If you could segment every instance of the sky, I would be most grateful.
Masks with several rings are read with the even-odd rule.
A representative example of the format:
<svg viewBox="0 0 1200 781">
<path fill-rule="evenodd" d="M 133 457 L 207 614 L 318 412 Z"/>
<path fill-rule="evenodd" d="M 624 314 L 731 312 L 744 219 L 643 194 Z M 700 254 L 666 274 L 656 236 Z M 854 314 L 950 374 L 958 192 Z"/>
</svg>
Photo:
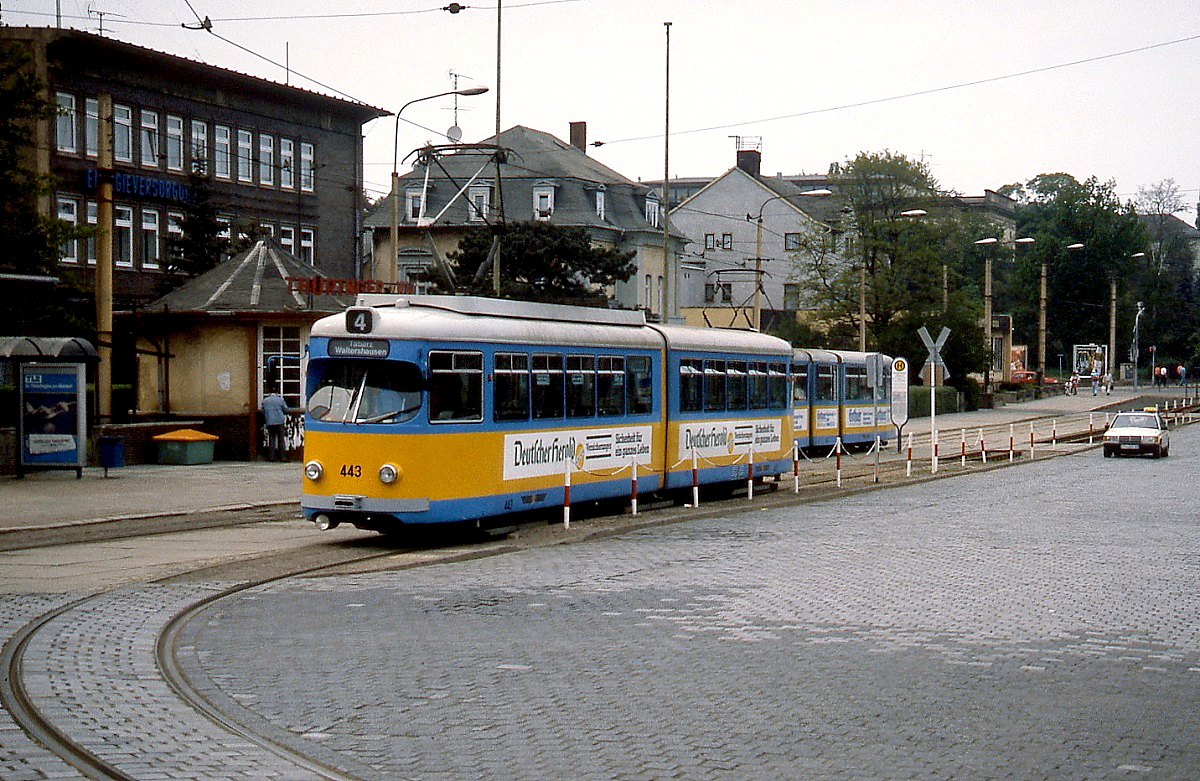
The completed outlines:
<svg viewBox="0 0 1200 781">
<path fill-rule="evenodd" d="M 1123 201 L 1166 179 L 1174 179 L 1193 216 L 1200 197 L 1200 156 L 1194 147 L 1200 115 L 1200 4 L 1193 0 L 909 0 L 905 3 L 861 0 L 506 0 L 481 0 L 451 14 L 441 0 L 8 0 L 0 11 L 4 25 L 55 26 L 58 7 L 64 26 L 100 33 L 121 40 L 244 73 L 362 102 L 393 113 L 410 101 L 457 88 L 488 87 L 488 94 L 459 98 L 456 119 L 453 97 L 424 100 L 364 126 L 366 188 L 373 197 L 386 192 L 394 156 L 402 161 L 425 142 L 446 143 L 445 132 L 456 123 L 467 143 L 491 137 L 496 128 L 497 28 L 500 34 L 500 124 L 503 129 L 520 124 L 568 140 L 570 122 L 586 121 L 592 157 L 632 180 L 661 180 L 667 160 L 671 177 L 717 176 L 735 164 L 738 139 L 761 144 L 763 174 L 820 173 L 863 152 L 892 151 L 926 163 L 942 188 L 970 195 L 1057 171 L 1113 183 Z M 212 21 L 212 31 L 185 29 L 205 17 Z"/>
</svg>

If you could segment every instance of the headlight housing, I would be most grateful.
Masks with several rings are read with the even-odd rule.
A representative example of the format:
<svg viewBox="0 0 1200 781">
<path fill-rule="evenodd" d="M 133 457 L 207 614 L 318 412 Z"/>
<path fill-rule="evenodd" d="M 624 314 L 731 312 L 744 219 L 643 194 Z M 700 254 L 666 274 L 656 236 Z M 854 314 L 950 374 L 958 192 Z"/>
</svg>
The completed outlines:
<svg viewBox="0 0 1200 781">
<path fill-rule="evenodd" d="M 304 475 L 310 480 L 315 481 L 320 479 L 323 474 L 323 467 L 320 462 L 315 460 L 307 461 L 304 467 Z"/>
<path fill-rule="evenodd" d="M 397 481 L 400 475 L 397 467 L 391 464 L 384 464 L 379 468 L 378 475 L 381 482 L 389 485 Z"/>
</svg>

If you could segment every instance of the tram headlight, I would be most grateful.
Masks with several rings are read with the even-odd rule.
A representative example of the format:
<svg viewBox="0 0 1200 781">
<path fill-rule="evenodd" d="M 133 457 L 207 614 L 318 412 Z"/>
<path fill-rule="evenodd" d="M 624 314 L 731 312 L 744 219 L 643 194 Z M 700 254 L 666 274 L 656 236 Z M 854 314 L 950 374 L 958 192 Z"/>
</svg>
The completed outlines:
<svg viewBox="0 0 1200 781">
<path fill-rule="evenodd" d="M 323 466 L 316 460 L 307 461 L 304 467 L 304 475 L 310 480 L 315 481 L 320 479 L 323 474 Z"/>
<path fill-rule="evenodd" d="M 399 479 L 400 475 L 399 469 L 395 466 L 391 464 L 385 464 L 380 467 L 378 472 L 380 481 L 389 485 L 395 482 Z"/>
</svg>

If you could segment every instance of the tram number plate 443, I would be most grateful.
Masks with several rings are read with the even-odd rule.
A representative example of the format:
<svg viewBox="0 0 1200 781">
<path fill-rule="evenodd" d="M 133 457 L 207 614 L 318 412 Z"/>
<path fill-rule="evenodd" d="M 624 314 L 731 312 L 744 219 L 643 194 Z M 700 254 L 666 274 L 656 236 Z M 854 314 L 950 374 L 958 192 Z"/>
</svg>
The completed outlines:
<svg viewBox="0 0 1200 781">
<path fill-rule="evenodd" d="M 362 478 L 362 469 L 361 465 L 353 464 L 342 464 L 340 471 L 341 477 Z"/>
</svg>

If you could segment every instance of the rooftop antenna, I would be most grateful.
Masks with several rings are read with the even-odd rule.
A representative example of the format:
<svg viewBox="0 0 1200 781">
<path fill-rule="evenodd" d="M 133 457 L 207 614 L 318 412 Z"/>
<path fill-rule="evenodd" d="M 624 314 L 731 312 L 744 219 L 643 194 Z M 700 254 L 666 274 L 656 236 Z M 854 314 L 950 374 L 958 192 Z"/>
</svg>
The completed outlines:
<svg viewBox="0 0 1200 781">
<path fill-rule="evenodd" d="M 450 70 L 449 75 L 452 78 L 454 94 L 453 114 L 453 125 L 446 132 L 446 137 L 452 143 L 456 144 L 460 142 L 463 136 L 463 132 L 458 123 L 458 113 L 459 109 L 458 100 L 459 80 L 463 75 Z"/>
<path fill-rule="evenodd" d="M 88 10 L 88 15 L 96 15 L 99 19 L 99 35 L 104 36 L 104 29 L 103 25 L 105 16 L 112 16 L 120 18 L 126 18 L 125 15 L 112 12 L 105 12 L 100 10 L 93 5 L 89 5 Z"/>
</svg>

